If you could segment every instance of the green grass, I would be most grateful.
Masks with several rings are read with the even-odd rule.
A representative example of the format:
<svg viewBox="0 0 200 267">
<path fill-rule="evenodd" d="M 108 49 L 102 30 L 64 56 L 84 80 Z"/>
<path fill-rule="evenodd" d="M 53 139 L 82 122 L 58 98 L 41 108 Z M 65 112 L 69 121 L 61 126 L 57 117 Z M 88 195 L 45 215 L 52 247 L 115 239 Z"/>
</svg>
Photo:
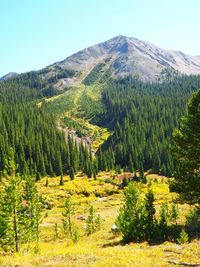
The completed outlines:
<svg viewBox="0 0 200 267">
<path fill-rule="evenodd" d="M 121 239 L 121 235 L 114 235 L 111 231 L 111 227 L 114 223 L 123 200 L 123 190 L 119 189 L 114 183 L 116 179 L 112 180 L 113 173 L 103 172 L 98 175 L 97 180 L 89 179 L 81 174 L 77 175 L 74 181 L 71 181 L 68 176 L 64 176 L 64 186 L 59 186 L 59 177 L 49 178 L 49 186 L 45 187 L 45 177 L 37 183 L 38 190 L 46 201 L 51 204 L 52 208 L 43 212 L 43 217 L 40 228 L 40 241 L 39 245 L 40 249 L 39 253 L 35 254 L 33 250 L 35 244 L 32 243 L 23 245 L 19 254 L 11 254 L 0 251 L 0 266 L 50 266 L 48 267 L 60 266 L 147 266 L 151 267 L 156 266 L 160 267 L 171 266 L 168 261 L 173 260 L 191 262 L 199 262 L 199 250 L 200 240 L 193 240 L 190 244 L 179 245 L 168 242 L 159 245 L 149 246 L 147 243 L 123 245 L 120 243 Z M 70 193 L 75 204 L 76 213 L 74 219 L 79 228 L 80 238 L 79 242 L 75 244 L 64 235 L 62 228 L 62 214 L 64 201 L 67 193 Z M 147 179 L 152 181 L 152 188 L 155 195 L 157 212 L 161 203 L 165 201 L 172 202 L 176 195 L 169 192 L 169 188 L 167 182 L 167 178 L 154 175 L 149 175 Z M 80 215 L 87 216 L 89 203 L 93 205 L 96 211 L 102 217 L 102 225 L 100 230 L 90 236 L 86 236 L 84 227 L 87 222 L 79 219 Z M 189 205 L 179 205 L 181 217 L 179 222 L 183 224 L 185 215 L 189 209 Z M 55 223 L 58 223 L 59 234 L 59 238 L 55 239 Z M 142 185 L 143 194 L 147 191 L 147 185 Z M 112 183 L 105 182 L 109 178 Z"/>
<path fill-rule="evenodd" d="M 48 103 L 49 110 L 54 113 L 58 115 L 63 113 L 68 112 L 72 115 L 79 117 L 90 119 L 94 116 L 104 112 L 104 107 L 102 103 L 101 104 L 101 99 L 102 85 L 97 83 L 94 84 L 89 86 L 85 86 L 84 84 L 80 84 L 70 88 L 62 94 L 46 99 L 46 103 Z"/>
</svg>

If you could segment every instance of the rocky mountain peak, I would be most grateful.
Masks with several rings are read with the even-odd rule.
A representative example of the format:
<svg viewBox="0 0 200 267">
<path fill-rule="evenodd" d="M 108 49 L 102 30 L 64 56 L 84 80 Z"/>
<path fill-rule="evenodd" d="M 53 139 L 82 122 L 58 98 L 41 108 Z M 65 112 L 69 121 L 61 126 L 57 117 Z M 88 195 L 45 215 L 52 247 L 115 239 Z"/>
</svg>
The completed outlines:
<svg viewBox="0 0 200 267">
<path fill-rule="evenodd" d="M 190 56 L 178 51 L 171 51 L 160 48 L 152 44 L 132 37 L 128 37 L 120 35 L 109 40 L 87 48 L 67 58 L 61 62 L 55 63 L 62 68 L 67 68 L 80 71 L 87 72 L 103 60 L 109 58 L 106 64 L 108 64 L 112 71 L 113 76 L 117 76 L 134 75 L 146 81 L 156 81 L 165 68 L 172 71 L 176 71 L 187 74 L 200 74 L 200 56 Z"/>
</svg>

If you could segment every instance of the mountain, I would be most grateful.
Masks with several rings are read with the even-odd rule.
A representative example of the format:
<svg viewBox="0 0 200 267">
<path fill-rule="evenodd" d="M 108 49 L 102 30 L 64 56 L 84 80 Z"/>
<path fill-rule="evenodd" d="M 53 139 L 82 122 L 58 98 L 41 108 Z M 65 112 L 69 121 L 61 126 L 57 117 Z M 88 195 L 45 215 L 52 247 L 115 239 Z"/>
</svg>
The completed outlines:
<svg viewBox="0 0 200 267">
<path fill-rule="evenodd" d="M 150 43 L 131 37 L 119 35 L 109 40 L 84 49 L 68 57 L 62 61 L 53 64 L 37 72 L 41 76 L 42 80 L 52 85 L 58 89 L 64 89 L 67 87 L 77 85 L 84 82 L 87 76 L 88 76 L 92 73 L 92 79 L 97 78 L 109 70 L 109 74 L 113 77 L 123 77 L 131 75 L 145 81 L 161 81 L 167 77 L 172 76 L 177 73 L 182 73 L 188 75 L 194 74 L 192 75 L 200 74 L 200 56 L 195 56 L 187 55 L 179 51 L 171 51 L 160 48 Z M 1 78 L 0 80 L 5 80 L 12 77 L 16 77 L 18 73 L 11 72 Z"/>
<path fill-rule="evenodd" d="M 70 56 L 64 60 L 56 63 L 47 68 L 52 71 L 58 68 L 63 69 L 69 69 L 84 73 L 87 75 L 97 64 L 102 63 L 111 69 L 112 75 L 114 77 L 131 75 L 136 76 L 145 81 L 155 81 L 161 78 L 166 71 L 172 73 L 177 71 L 188 75 L 193 74 L 200 74 L 200 56 L 193 56 L 187 55 L 179 51 L 171 51 L 160 48 L 152 44 L 135 38 L 122 36 L 120 35 L 102 43 L 92 46 Z M 77 78 L 66 81 L 70 84 L 76 82 Z"/>
<path fill-rule="evenodd" d="M 15 72 L 9 72 L 9 73 L 5 75 L 0 78 L 0 81 L 4 81 L 10 78 L 13 78 L 17 76 L 19 74 Z"/>
<path fill-rule="evenodd" d="M 6 159 L 9 155 L 9 147 L 13 146 L 17 154 L 16 159 L 20 166 L 20 173 L 38 173 L 42 175 L 59 175 L 69 172 L 71 165 L 75 171 L 81 170 L 91 176 L 91 170 L 119 170 L 123 168 L 130 170 L 149 170 L 171 176 L 174 170 L 174 163 L 169 150 L 169 146 L 173 130 L 179 125 L 180 117 L 185 114 L 186 103 L 191 94 L 200 88 L 200 75 L 181 75 L 167 76 L 177 72 L 198 73 L 199 69 L 198 61 L 199 57 L 187 56 L 180 52 L 165 51 L 152 45 L 133 38 L 118 36 L 104 43 L 88 48 L 69 57 L 63 61 L 55 63 L 41 70 L 24 73 L 0 83 L 0 109 L 2 129 L 0 133 L 0 172 L 4 170 Z M 92 167 L 91 162 L 93 153 L 97 158 L 96 165 Z M 154 81 L 165 76 L 170 79 L 161 79 L 156 84 L 144 81 Z M 64 142 L 72 137 L 69 148 Z M 83 149 L 88 147 L 92 150 L 90 154 Z M 78 145 L 84 146 L 79 150 L 84 154 L 79 154 Z M 115 80 L 110 77 L 123 77 Z M 139 76 L 140 79 L 135 79 L 134 75 Z M 75 142 L 74 152 L 72 138 Z M 69 151 L 73 152 L 71 156 Z"/>
</svg>

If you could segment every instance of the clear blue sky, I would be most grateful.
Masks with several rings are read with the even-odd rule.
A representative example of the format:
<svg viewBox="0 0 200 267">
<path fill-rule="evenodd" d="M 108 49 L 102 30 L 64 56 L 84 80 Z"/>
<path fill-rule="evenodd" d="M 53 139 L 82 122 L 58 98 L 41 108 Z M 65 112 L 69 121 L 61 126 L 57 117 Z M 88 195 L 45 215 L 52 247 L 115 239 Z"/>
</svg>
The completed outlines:
<svg viewBox="0 0 200 267">
<path fill-rule="evenodd" d="M 10 71 L 21 72 L 32 70 L 36 70 L 63 59 L 72 54 L 86 47 L 106 40 L 120 34 L 141 39 L 155 44 L 163 48 L 179 50 L 189 54 L 200 55 L 200 0 L 0 0 L 0 77 Z"/>
</svg>

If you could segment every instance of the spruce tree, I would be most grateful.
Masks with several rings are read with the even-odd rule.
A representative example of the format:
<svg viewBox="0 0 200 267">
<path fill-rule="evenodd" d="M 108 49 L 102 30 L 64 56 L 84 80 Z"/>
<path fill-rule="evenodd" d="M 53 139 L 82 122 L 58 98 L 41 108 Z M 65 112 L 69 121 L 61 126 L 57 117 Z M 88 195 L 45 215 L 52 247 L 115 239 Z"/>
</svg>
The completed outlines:
<svg viewBox="0 0 200 267">
<path fill-rule="evenodd" d="M 75 214 L 75 210 L 74 203 L 73 203 L 70 195 L 67 195 L 64 206 L 64 210 L 62 214 L 63 216 L 62 220 L 63 224 L 63 228 L 66 235 L 70 237 L 75 243 L 78 241 L 79 237 L 77 226 L 75 224 L 73 220 L 73 215 Z"/>
<path fill-rule="evenodd" d="M 177 166 L 176 171 L 174 176 L 175 180 L 171 184 L 171 190 L 172 190 L 180 194 L 180 201 L 189 203 L 194 204 L 200 204 L 200 174 L 199 170 L 200 162 L 200 103 L 200 89 L 198 92 L 194 93 L 188 104 L 187 111 L 187 115 L 182 119 L 181 124 L 179 129 L 175 131 L 173 137 L 174 143 L 172 147 L 172 151 L 175 158 L 177 162 Z"/>
<path fill-rule="evenodd" d="M 155 201 L 153 192 L 149 187 L 148 191 L 145 196 L 145 211 L 144 215 L 145 225 L 146 238 L 148 241 L 152 241 L 154 237 L 155 228 L 156 220 L 155 215 L 156 211 L 154 205 L 154 201 Z"/>
<path fill-rule="evenodd" d="M 17 172 L 16 174 L 17 166 L 14 157 L 14 152 L 11 148 L 9 152 L 9 157 L 6 164 L 7 168 L 5 172 L 6 177 L 5 187 L 3 188 L 0 200 L 0 220 L 1 238 L 0 242 L 2 247 L 5 249 L 13 249 L 17 252 L 19 252 L 20 246 L 22 243 L 30 240 L 35 238 L 38 239 L 39 237 L 39 225 L 41 210 L 41 205 L 37 193 L 34 179 L 27 177 L 22 178 Z"/>
<path fill-rule="evenodd" d="M 93 205 L 92 207 L 91 205 L 89 208 L 89 213 L 88 217 L 86 221 L 86 234 L 89 235 L 90 235 L 100 229 L 100 225 L 101 221 L 100 215 L 96 215 L 94 209 Z"/>
<path fill-rule="evenodd" d="M 135 183 L 129 183 L 129 184 L 124 193 L 124 203 L 122 208 L 120 209 L 119 214 L 116 221 L 117 226 L 119 230 L 122 234 L 123 240 L 127 243 L 133 241 L 139 242 L 144 240 L 143 222 L 142 218 L 143 210 L 143 206 L 140 197 L 140 193 L 139 189 Z"/>
</svg>

